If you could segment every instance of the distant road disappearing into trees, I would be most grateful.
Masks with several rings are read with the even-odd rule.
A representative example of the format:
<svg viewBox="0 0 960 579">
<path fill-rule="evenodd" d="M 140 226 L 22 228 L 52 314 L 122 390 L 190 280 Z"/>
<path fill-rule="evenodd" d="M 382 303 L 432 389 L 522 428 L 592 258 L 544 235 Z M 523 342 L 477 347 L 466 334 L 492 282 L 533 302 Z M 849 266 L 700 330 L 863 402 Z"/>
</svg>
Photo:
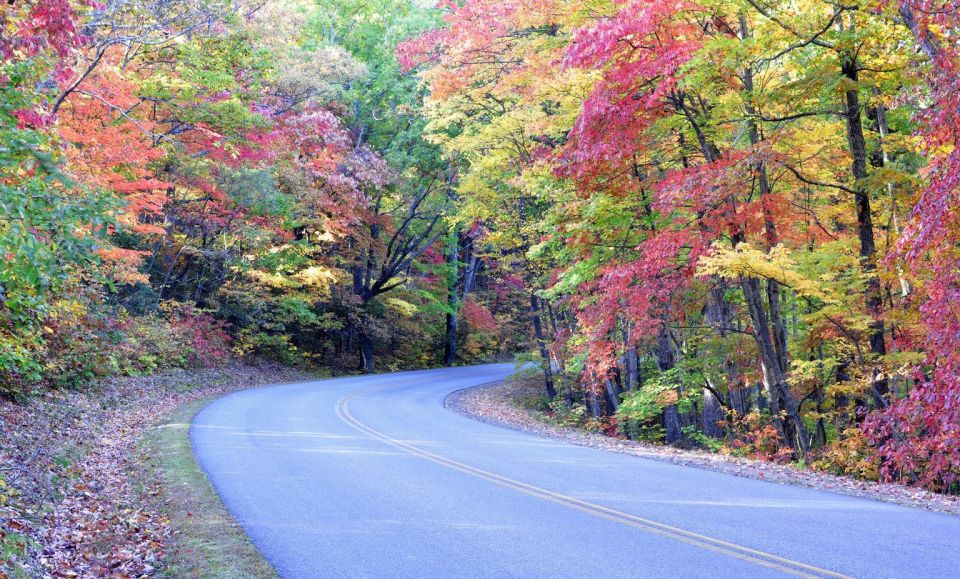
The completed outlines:
<svg viewBox="0 0 960 579">
<path fill-rule="evenodd" d="M 197 416 L 190 431 L 197 457 L 228 507 L 283 577 L 517 577 L 764 576 L 951 577 L 960 569 L 960 519 L 873 501 L 769 483 L 560 443 L 470 420 L 443 408 L 445 396 L 456 390 L 504 379 L 514 370 L 512 365 L 481 366 L 346 378 L 262 388 L 229 395 L 211 404 Z"/>
</svg>

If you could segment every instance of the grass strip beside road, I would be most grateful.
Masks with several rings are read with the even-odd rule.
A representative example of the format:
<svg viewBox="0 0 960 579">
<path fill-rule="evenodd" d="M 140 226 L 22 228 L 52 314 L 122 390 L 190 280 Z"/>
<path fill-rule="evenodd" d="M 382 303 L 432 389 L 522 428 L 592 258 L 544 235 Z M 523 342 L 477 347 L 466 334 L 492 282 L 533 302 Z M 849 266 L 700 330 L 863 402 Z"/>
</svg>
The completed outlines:
<svg viewBox="0 0 960 579">
<path fill-rule="evenodd" d="M 167 517 L 173 532 L 167 543 L 167 552 L 159 570 L 166 577 L 237 578 L 275 578 L 278 574 L 262 556 L 226 508 L 194 457 L 189 432 L 190 425 L 195 415 L 216 397 L 212 397 L 185 404 L 179 407 L 164 420 L 145 434 L 139 448 L 143 470 L 136 478 L 145 501 Z M 161 484 L 150 484 L 152 480 Z"/>
</svg>

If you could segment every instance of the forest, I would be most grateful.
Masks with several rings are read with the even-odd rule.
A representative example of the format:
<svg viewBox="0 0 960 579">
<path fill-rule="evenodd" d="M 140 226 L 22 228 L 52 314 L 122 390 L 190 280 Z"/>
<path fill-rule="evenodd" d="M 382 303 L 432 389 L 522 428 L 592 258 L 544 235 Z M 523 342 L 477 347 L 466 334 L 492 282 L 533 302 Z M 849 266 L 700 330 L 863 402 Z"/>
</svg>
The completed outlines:
<svg viewBox="0 0 960 579">
<path fill-rule="evenodd" d="M 0 394 L 19 401 L 49 390 L 79 389 L 99 378 L 214 366 L 235 359 L 362 373 L 511 359 L 536 370 L 542 414 L 611 435 L 793 464 L 871 480 L 896 481 L 951 495 L 960 490 L 960 8 L 942 0 L 440 0 L 40 0 L 7 0 L 0 13 Z"/>
</svg>

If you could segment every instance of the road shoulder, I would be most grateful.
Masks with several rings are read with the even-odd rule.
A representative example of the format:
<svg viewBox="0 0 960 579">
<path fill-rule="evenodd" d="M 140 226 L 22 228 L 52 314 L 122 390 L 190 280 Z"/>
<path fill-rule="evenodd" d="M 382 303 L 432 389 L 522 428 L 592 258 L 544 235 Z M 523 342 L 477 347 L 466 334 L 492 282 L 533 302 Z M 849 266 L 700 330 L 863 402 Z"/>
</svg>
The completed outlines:
<svg viewBox="0 0 960 579">
<path fill-rule="evenodd" d="M 235 577 L 272 578 L 277 576 L 275 570 L 262 556 L 229 512 L 194 457 L 189 431 L 193 418 L 201 409 L 214 400 L 215 396 L 181 405 L 159 424 L 147 431 L 139 445 L 140 461 L 144 468 L 140 486 L 142 499 L 166 518 L 172 531 L 167 541 L 166 552 L 160 571 L 170 577 L 231 578 Z"/>
<path fill-rule="evenodd" d="M 803 469 L 792 465 L 781 465 L 722 454 L 680 449 L 615 438 L 601 434 L 557 425 L 546 422 L 524 407 L 524 401 L 539 394 L 537 387 L 521 380 L 508 380 L 503 382 L 469 388 L 452 393 L 444 402 L 446 409 L 473 419 L 497 426 L 563 442 L 665 462 L 782 484 L 804 487 L 960 516 L 960 497 L 952 497 L 900 485 L 871 482 Z"/>
<path fill-rule="evenodd" d="M 231 392 L 259 386 L 319 379 L 314 373 L 276 366 L 231 364 L 216 368 L 171 371 L 147 376 L 110 378 L 76 390 L 48 391 L 20 402 L 0 400 L 0 530 L 0 577 L 135 577 L 161 575 L 176 576 L 271 576 L 251 555 L 238 558 L 241 563 L 251 562 L 250 570 L 221 565 L 207 548 L 228 548 L 210 543 L 222 536 L 230 538 L 229 559 L 237 558 L 234 550 L 240 538 L 227 531 L 232 524 L 193 458 L 188 432 L 189 418 L 206 401 Z M 208 568 L 190 567 L 189 556 L 197 557 L 211 560 Z M 198 489 L 198 496 L 184 491 L 191 484 Z"/>
</svg>

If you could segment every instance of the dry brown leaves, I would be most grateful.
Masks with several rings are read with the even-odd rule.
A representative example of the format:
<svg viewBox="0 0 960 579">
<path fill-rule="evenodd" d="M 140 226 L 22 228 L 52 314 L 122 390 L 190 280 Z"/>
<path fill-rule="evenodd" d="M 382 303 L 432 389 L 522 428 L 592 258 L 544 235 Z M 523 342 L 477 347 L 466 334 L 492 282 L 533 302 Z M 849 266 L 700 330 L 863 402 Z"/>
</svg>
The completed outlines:
<svg viewBox="0 0 960 579">
<path fill-rule="evenodd" d="M 310 374 L 286 368 L 233 365 L 221 369 L 178 371 L 147 377 L 112 379 L 91 387 L 87 392 L 50 393 L 22 404 L 0 401 L 0 472 L 10 487 L 0 489 L 0 545 L 9 546 L 10 557 L 0 563 L 0 579 L 9 574 L 42 577 L 143 577 L 153 575 L 163 558 L 165 542 L 173 531 L 165 517 L 140 503 L 139 497 L 159 494 L 158 482 L 146 482 L 147 488 L 134 488 L 133 478 L 140 468 L 134 451 L 144 431 L 179 405 L 204 397 L 259 385 L 310 379 Z"/>
</svg>

